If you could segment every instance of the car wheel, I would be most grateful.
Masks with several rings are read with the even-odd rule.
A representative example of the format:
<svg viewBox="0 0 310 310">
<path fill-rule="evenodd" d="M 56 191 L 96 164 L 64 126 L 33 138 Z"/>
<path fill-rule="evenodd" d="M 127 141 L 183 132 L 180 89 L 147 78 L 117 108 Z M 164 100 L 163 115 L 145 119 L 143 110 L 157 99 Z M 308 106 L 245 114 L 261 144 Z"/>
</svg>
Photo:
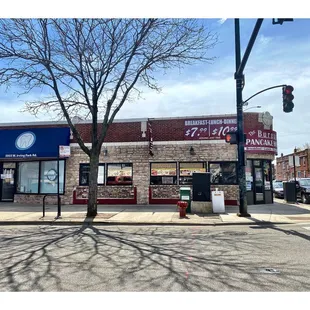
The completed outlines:
<svg viewBox="0 0 310 310">
<path fill-rule="evenodd" d="M 306 194 L 303 194 L 301 195 L 302 203 L 306 204 L 310 202 L 308 200 L 305 195 Z"/>
</svg>

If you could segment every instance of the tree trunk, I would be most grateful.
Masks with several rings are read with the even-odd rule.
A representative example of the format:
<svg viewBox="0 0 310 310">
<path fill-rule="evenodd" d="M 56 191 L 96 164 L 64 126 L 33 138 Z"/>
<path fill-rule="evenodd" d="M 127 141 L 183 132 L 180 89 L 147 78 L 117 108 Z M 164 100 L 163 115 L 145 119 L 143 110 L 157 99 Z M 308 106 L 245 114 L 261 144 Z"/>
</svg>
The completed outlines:
<svg viewBox="0 0 310 310">
<path fill-rule="evenodd" d="M 89 183 L 89 189 L 88 200 L 87 217 L 95 217 L 97 214 L 97 181 L 98 175 L 99 157 L 99 153 L 92 151 L 90 157 L 90 162 Z"/>
</svg>

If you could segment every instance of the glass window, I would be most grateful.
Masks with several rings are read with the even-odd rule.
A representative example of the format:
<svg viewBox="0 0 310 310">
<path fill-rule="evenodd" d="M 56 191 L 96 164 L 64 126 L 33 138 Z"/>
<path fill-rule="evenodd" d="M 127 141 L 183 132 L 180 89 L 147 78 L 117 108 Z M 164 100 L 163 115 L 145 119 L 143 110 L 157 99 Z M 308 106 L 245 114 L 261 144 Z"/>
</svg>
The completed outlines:
<svg viewBox="0 0 310 310">
<path fill-rule="evenodd" d="M 270 185 L 271 179 L 271 166 L 269 161 L 265 161 L 263 162 L 264 172 L 264 178 L 265 190 L 270 190 L 271 188 L 271 183 Z"/>
<path fill-rule="evenodd" d="M 132 177 L 133 167 L 131 163 L 121 164 L 116 163 L 118 164 L 107 164 L 107 185 L 132 185 Z"/>
<path fill-rule="evenodd" d="M 253 188 L 253 183 L 252 166 L 252 160 L 247 160 L 246 171 L 246 187 L 247 191 L 251 191 Z"/>
<path fill-rule="evenodd" d="M 79 185 L 82 186 L 89 186 L 89 179 L 90 165 L 87 163 L 80 164 L 79 179 Z M 104 185 L 105 166 L 105 164 L 99 164 L 98 171 L 97 184 L 100 185 Z"/>
<path fill-rule="evenodd" d="M 150 184 L 153 185 L 176 185 L 177 183 L 177 164 L 175 163 L 151 163 L 151 169 Z"/>
<path fill-rule="evenodd" d="M 39 186 L 39 162 L 21 162 L 19 163 L 18 164 L 18 172 L 17 189 L 17 193 L 34 193 L 38 194 Z"/>
<path fill-rule="evenodd" d="M 185 163 L 180 163 L 179 166 L 179 184 L 182 185 L 192 185 L 192 174 L 195 173 L 204 173 L 206 172 L 205 163 L 201 162 L 189 162 Z"/>
<path fill-rule="evenodd" d="M 40 183 L 40 193 L 43 194 L 53 193 L 57 193 L 58 174 L 57 169 L 57 161 L 43 161 L 41 162 Z M 59 163 L 59 193 L 63 193 L 64 191 L 64 160 L 60 160 Z"/>
<path fill-rule="evenodd" d="M 217 163 L 209 163 L 209 170 L 211 173 L 211 183 L 216 184 L 237 184 L 236 166 L 236 162 L 219 162 Z"/>
</svg>

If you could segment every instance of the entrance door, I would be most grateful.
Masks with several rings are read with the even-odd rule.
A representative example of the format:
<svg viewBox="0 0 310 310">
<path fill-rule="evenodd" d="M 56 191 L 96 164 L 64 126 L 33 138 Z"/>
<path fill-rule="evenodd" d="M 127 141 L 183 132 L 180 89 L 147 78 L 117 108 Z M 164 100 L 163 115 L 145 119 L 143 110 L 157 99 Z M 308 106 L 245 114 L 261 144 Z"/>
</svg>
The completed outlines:
<svg viewBox="0 0 310 310">
<path fill-rule="evenodd" d="M 263 171 L 262 167 L 255 167 L 254 170 L 254 184 L 255 200 L 255 204 L 263 204 L 264 202 L 264 184 Z"/>
<path fill-rule="evenodd" d="M 15 187 L 14 181 L 15 169 L 13 168 L 4 168 L 2 173 L 1 176 L 1 201 L 14 201 L 14 197 Z"/>
</svg>

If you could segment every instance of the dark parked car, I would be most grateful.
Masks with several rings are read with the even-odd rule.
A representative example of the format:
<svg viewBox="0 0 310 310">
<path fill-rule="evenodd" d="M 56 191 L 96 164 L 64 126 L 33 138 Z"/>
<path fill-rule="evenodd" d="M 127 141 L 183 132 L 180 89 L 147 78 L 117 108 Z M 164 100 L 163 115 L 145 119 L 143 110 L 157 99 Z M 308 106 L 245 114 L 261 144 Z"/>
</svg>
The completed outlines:
<svg viewBox="0 0 310 310">
<path fill-rule="evenodd" d="M 301 179 L 296 179 L 296 183 L 297 199 L 301 199 L 303 204 L 304 203 L 306 204 L 310 203 L 310 178 L 299 178 Z M 290 182 L 294 182 L 294 179 L 291 179 Z"/>
<path fill-rule="evenodd" d="M 275 198 L 284 198 L 283 183 L 284 182 L 282 182 L 276 181 L 278 182 L 273 182 L 273 193 Z"/>
</svg>

